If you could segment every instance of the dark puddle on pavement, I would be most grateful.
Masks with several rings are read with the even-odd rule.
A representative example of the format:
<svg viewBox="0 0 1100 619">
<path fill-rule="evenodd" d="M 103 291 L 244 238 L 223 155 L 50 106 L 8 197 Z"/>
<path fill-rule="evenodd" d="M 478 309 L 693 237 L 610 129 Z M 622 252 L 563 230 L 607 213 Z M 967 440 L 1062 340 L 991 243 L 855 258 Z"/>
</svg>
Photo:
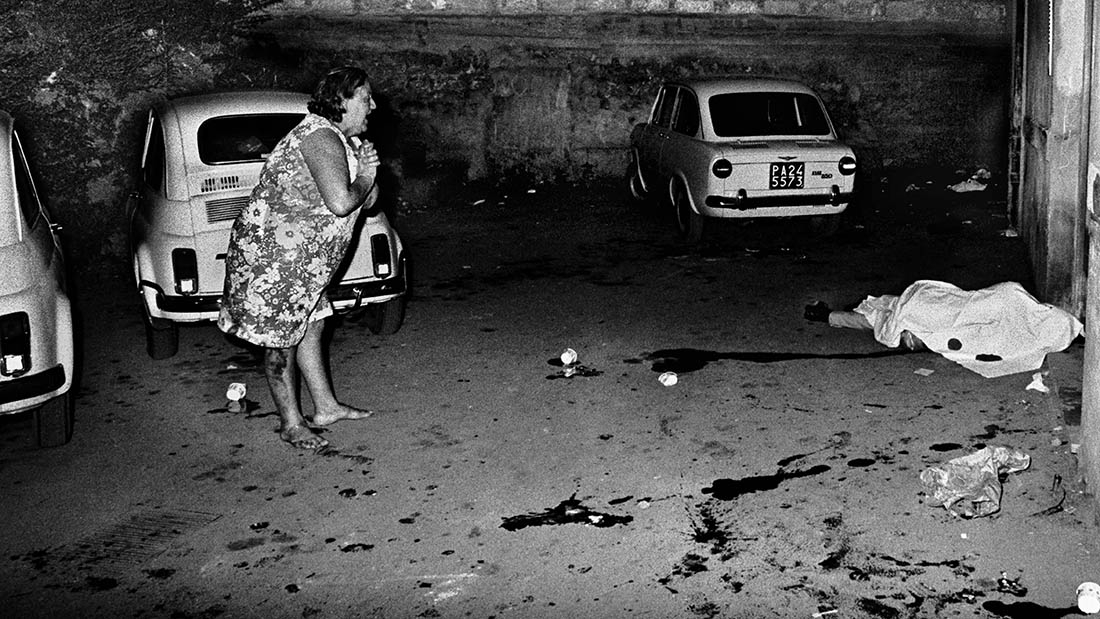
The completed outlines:
<svg viewBox="0 0 1100 619">
<path fill-rule="evenodd" d="M 821 359 L 852 360 L 891 357 L 906 354 L 912 354 L 911 351 L 897 351 L 893 350 L 864 353 L 839 353 L 831 354 L 772 352 L 719 352 L 688 348 L 679 348 L 675 349 L 665 349 L 643 354 L 643 360 L 653 362 L 652 370 L 656 372 L 670 371 L 684 373 L 702 369 L 712 362 L 727 360 L 745 361 L 755 363 L 772 363 L 796 360 Z"/>
<path fill-rule="evenodd" d="M 594 511 L 582 504 L 574 495 L 553 507 L 541 512 L 531 513 L 503 518 L 501 528 L 512 531 L 535 526 L 559 525 L 568 524 L 584 524 L 603 528 L 628 523 L 634 520 L 632 516 L 608 514 Z"/>
<path fill-rule="evenodd" d="M 736 480 L 725 478 L 716 479 L 711 486 L 701 490 L 705 494 L 711 494 L 716 500 L 729 501 L 742 495 L 762 491 L 776 489 L 782 483 L 792 479 L 817 475 L 830 470 L 828 465 L 817 465 L 808 469 L 785 472 L 781 470 L 775 474 L 749 477 Z"/>
</svg>

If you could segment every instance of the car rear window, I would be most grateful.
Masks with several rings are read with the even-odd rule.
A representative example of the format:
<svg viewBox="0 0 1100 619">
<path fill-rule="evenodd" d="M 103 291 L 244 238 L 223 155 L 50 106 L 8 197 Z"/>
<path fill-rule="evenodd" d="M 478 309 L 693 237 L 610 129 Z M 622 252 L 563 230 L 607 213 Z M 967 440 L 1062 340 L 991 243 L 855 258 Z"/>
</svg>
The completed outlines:
<svg viewBox="0 0 1100 619">
<path fill-rule="evenodd" d="M 261 161 L 270 153 L 281 138 L 300 122 L 304 114 L 292 113 L 288 114 L 272 114 L 228 116 L 211 118 L 200 125 L 197 134 L 198 147 L 200 158 L 207 165 Z"/>
<path fill-rule="evenodd" d="M 712 96 L 708 102 L 714 131 L 717 137 L 745 137 L 775 135 L 830 135 L 830 129 L 825 113 L 817 99 L 809 94 L 780 92 L 752 92 L 723 94 Z"/>
</svg>

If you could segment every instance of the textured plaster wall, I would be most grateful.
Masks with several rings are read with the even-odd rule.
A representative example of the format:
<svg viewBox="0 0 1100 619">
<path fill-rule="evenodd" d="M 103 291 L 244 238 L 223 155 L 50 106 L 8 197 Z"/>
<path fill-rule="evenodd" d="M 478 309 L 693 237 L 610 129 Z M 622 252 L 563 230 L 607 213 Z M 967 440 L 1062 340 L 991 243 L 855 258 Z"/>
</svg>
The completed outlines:
<svg viewBox="0 0 1100 619">
<path fill-rule="evenodd" d="M 433 170 L 460 169 L 468 179 L 522 175 L 539 179 L 618 175 L 626 166 L 629 129 L 647 116 L 653 95 L 661 79 L 694 75 L 773 75 L 803 80 L 821 92 L 843 137 L 854 145 L 869 168 L 900 165 L 1003 166 L 1006 149 L 1010 49 L 1005 0 L 839 0 L 835 1 L 593 0 L 289 0 L 274 7 L 264 33 L 281 48 L 315 62 L 351 62 L 367 67 L 386 105 L 376 124 L 391 124 L 381 146 L 398 160 L 401 177 L 411 179 Z"/>
<path fill-rule="evenodd" d="M 853 20 L 887 20 L 904 21 L 927 20 L 967 21 L 976 20 L 1003 20 L 1006 16 L 1005 2 L 982 0 L 284 0 L 272 11 L 290 14 L 312 14 L 334 16 L 427 12 L 479 14 L 566 13 L 613 12 L 626 13 L 697 13 L 747 15 L 796 15 Z"/>
<path fill-rule="evenodd" d="M 270 19 L 235 39 L 223 13 L 195 15 L 190 6 L 221 10 L 246 0 L 174 0 L 172 21 L 160 4 L 123 0 L 133 23 L 108 10 L 90 15 L 57 0 L 51 9 L 8 15 L 27 35 L 3 40 L 0 102 L 20 120 L 45 194 L 69 234 L 75 265 L 126 256 L 126 195 L 134 189 L 147 106 L 164 97 L 223 89 L 276 88 L 308 91 L 323 72 L 337 63 L 356 63 L 370 70 L 381 106 L 371 128 L 399 197 L 430 204 L 450 179 L 584 180 L 622 176 L 630 128 L 647 116 L 656 87 L 664 78 L 706 74 L 784 76 L 804 80 L 822 92 L 842 136 L 856 147 L 866 168 L 931 164 L 998 168 L 1005 151 L 1010 52 L 1005 0 L 288 0 L 271 7 Z"/>
</svg>

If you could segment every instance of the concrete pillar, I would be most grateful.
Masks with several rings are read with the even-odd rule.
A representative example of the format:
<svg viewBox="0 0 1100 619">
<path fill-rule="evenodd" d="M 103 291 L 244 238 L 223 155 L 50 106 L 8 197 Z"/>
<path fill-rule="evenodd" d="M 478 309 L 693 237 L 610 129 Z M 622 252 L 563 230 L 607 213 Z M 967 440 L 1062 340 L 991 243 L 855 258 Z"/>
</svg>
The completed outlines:
<svg viewBox="0 0 1100 619">
<path fill-rule="evenodd" d="M 1100 483 L 1100 217 L 1090 217 L 1088 226 L 1090 239 L 1089 248 L 1089 293 L 1084 317 L 1086 342 L 1082 374 L 1083 378 L 1081 412 L 1080 469 L 1097 509 L 1094 513 L 1100 515 L 1100 494 L 1096 490 Z M 1100 198 L 1094 198 L 1093 207 L 1100 207 Z M 1094 183 L 1100 185 L 1100 171 Z"/>
<path fill-rule="evenodd" d="M 1083 156 L 1088 130 L 1084 124 L 1087 108 L 1083 87 L 1090 43 L 1085 37 L 1090 29 L 1084 18 L 1087 9 L 1085 0 L 1061 0 L 1054 4 L 1053 28 L 1051 113 L 1047 149 L 1049 184 L 1045 260 L 1037 264 L 1036 278 L 1043 300 L 1080 316 L 1083 309 L 1084 296 L 1086 240 L 1082 182 Z"/>
<path fill-rule="evenodd" d="M 1096 74 L 1100 64 L 1100 12 L 1091 6 L 1085 22 L 1090 25 L 1091 59 L 1085 74 L 1090 78 L 1086 81 L 1085 122 L 1088 127 L 1085 176 L 1086 194 L 1086 218 L 1089 238 L 1088 269 L 1085 311 L 1084 315 L 1086 344 L 1082 372 L 1081 469 L 1094 500 L 1094 514 L 1100 515 L 1100 493 L 1096 490 L 1100 481 L 1100 93 L 1097 89 L 1100 79 Z"/>
</svg>

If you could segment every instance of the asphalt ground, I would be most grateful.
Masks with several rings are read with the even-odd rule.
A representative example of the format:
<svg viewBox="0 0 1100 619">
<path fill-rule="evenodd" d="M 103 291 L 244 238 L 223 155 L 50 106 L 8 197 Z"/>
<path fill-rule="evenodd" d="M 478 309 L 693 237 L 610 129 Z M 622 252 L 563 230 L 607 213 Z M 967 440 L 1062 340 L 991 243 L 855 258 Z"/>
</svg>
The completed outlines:
<svg viewBox="0 0 1100 619">
<path fill-rule="evenodd" d="M 421 202 L 399 201 L 396 222 L 408 247 L 414 282 L 405 324 L 394 336 L 374 336 L 353 316 L 334 321 L 329 347 L 337 395 L 377 413 L 369 420 L 338 423 L 324 431 L 332 446 L 318 453 L 294 450 L 277 439 L 277 420 L 255 355 L 228 342 L 211 324 L 183 328 L 179 355 L 159 362 L 146 357 L 137 306 L 123 265 L 85 265 L 74 281 L 81 324 L 81 359 L 74 437 L 64 448 L 37 450 L 28 415 L 0 419 L 1 581 L 6 617 L 1058 617 L 1075 615 L 1075 589 L 1081 581 L 1100 580 L 1095 515 L 1076 473 L 1074 449 L 1080 405 L 1080 341 L 1038 370 L 1048 391 L 1029 389 L 1034 372 L 987 380 L 931 353 L 894 354 L 865 334 L 804 321 L 803 306 L 818 299 L 840 308 L 871 294 L 895 294 L 916 279 L 941 279 L 971 289 L 1010 279 L 1031 286 L 1025 251 L 1006 212 L 1003 187 L 959 194 L 944 189 L 971 171 L 901 171 L 874 179 L 838 234 L 820 239 L 796 222 L 719 223 L 694 247 L 677 241 L 667 215 L 630 202 L 617 181 L 578 186 L 460 186 Z M 1004 475 L 1001 509 L 992 516 L 964 520 L 929 502 L 919 472 L 987 446 L 1006 446 L 1029 454 L 1030 468 Z M 232 381 L 248 385 L 248 410 L 228 413 L 224 393 Z M 577 363 L 566 369 L 558 357 L 566 347 L 577 351 Z M 667 370 L 679 377 L 670 387 L 657 380 Z"/>
</svg>

